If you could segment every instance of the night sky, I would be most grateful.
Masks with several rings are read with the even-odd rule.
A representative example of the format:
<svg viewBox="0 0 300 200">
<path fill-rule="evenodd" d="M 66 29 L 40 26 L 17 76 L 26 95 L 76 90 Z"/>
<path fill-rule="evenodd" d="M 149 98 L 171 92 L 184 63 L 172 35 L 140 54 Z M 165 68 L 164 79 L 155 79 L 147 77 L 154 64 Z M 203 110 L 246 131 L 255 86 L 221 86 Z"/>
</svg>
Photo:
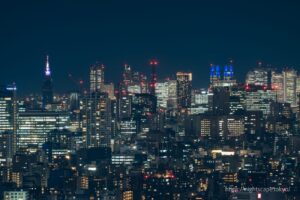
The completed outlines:
<svg viewBox="0 0 300 200">
<path fill-rule="evenodd" d="M 196 0 L 192 1 L 184 0 L 180 1 L 162 0 L 133 0 L 61 1 L 0 1 L 0 83 L 7 83 L 16 82 L 19 94 L 32 92 L 39 93 L 42 83 L 45 57 L 48 53 L 50 57 L 50 63 L 53 73 L 54 88 L 56 92 L 66 92 L 74 88 L 68 77 L 69 72 L 73 74 L 74 79 L 83 78 L 87 80 L 90 65 L 98 61 L 106 65 L 106 73 L 105 78 L 107 82 L 117 82 L 121 76 L 122 65 L 128 62 L 134 69 L 150 74 L 150 69 L 147 64 L 150 58 L 157 58 L 160 63 L 158 70 L 160 79 L 175 74 L 177 70 L 185 70 L 193 72 L 194 78 L 193 85 L 197 87 L 207 87 L 210 63 L 224 65 L 231 57 L 235 62 L 235 71 L 240 80 L 244 80 L 245 72 L 260 60 L 275 66 L 293 66 L 300 71 L 300 2 L 296 0 L 269 1 L 265 0 Z"/>
</svg>

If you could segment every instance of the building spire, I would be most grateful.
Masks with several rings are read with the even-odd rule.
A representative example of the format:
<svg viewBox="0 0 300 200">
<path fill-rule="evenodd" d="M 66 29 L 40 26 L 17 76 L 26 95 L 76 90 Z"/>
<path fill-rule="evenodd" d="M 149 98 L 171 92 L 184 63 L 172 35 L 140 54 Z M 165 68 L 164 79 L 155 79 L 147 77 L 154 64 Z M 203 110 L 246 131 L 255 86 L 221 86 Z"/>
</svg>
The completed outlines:
<svg viewBox="0 0 300 200">
<path fill-rule="evenodd" d="M 49 55 L 47 55 L 46 58 L 46 65 L 45 74 L 46 76 L 50 76 L 51 74 L 49 62 Z"/>
</svg>

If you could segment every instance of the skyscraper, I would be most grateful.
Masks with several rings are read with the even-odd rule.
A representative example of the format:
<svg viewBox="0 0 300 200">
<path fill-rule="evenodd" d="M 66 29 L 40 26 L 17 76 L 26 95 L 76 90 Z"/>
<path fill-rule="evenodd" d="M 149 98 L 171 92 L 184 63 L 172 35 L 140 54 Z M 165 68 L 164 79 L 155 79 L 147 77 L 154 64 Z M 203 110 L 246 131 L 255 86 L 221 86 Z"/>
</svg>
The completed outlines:
<svg viewBox="0 0 300 200">
<path fill-rule="evenodd" d="M 260 66 L 254 69 L 249 71 L 246 76 L 246 84 L 249 85 L 255 85 L 268 87 L 269 85 L 270 80 L 270 76 L 269 69 L 261 67 L 261 65 L 258 65 Z"/>
<path fill-rule="evenodd" d="M 213 87 L 231 87 L 235 85 L 236 85 L 236 81 L 234 78 L 234 72 L 232 64 L 232 62 L 230 62 L 230 64 L 224 66 L 223 77 L 222 79 L 221 77 L 221 73 L 220 66 L 216 65 L 211 65 L 210 68 L 210 86 Z"/>
<path fill-rule="evenodd" d="M 177 98 L 178 108 L 188 108 L 191 106 L 192 90 L 192 73 L 182 72 L 178 72 L 176 73 L 177 81 Z"/>
<path fill-rule="evenodd" d="M 131 69 L 131 66 L 126 64 L 124 66 L 123 76 L 123 80 L 124 84 L 128 86 L 128 85 L 132 83 L 133 73 Z"/>
<path fill-rule="evenodd" d="M 143 74 L 141 74 L 140 77 L 140 83 L 141 93 L 147 93 L 148 91 L 147 76 Z"/>
<path fill-rule="evenodd" d="M 7 147 L 7 153 L 8 151 L 7 159 L 11 159 L 16 150 L 16 145 L 17 119 L 17 110 L 16 91 L 16 87 L 17 86 L 13 85 L 12 86 L 2 87 L 0 89 L 0 134 L 4 134 L 5 132 L 10 135 L 9 138 L 11 138 L 9 145 Z"/>
<path fill-rule="evenodd" d="M 276 91 L 276 100 L 281 103 L 285 102 L 284 101 L 284 97 L 283 93 L 284 89 L 283 84 L 283 74 L 281 73 L 275 72 L 277 71 L 272 71 L 271 84 L 271 88 Z"/>
<path fill-rule="evenodd" d="M 283 88 L 284 88 L 283 92 L 284 102 L 292 104 L 290 105 L 292 106 L 297 106 L 297 96 L 296 91 L 297 71 L 296 71 L 293 69 L 286 69 L 284 70 L 283 71 Z"/>
<path fill-rule="evenodd" d="M 121 85 L 120 84 L 120 89 L 118 93 L 118 102 L 117 107 L 118 117 L 119 119 L 128 118 L 131 116 L 131 108 L 132 96 L 127 93 L 124 89 L 123 90 Z"/>
<path fill-rule="evenodd" d="M 150 61 L 151 71 L 152 69 L 151 76 L 151 81 L 149 86 L 149 90 L 150 94 L 155 95 L 155 89 L 157 81 L 157 77 L 156 68 L 157 68 L 158 62 L 157 60 L 152 60 Z"/>
<path fill-rule="evenodd" d="M 213 84 L 214 84 L 214 83 L 219 81 L 221 77 L 220 76 L 220 67 L 218 66 L 214 66 L 216 65 L 211 64 L 210 71 L 210 83 Z"/>
<path fill-rule="evenodd" d="M 247 91 L 245 95 L 244 105 L 247 111 L 262 111 L 265 118 L 266 117 L 270 114 L 270 106 L 271 102 L 276 101 L 276 91 L 272 90 L 265 90 L 259 87 L 257 88 L 252 88 L 252 90 Z"/>
<path fill-rule="evenodd" d="M 157 106 L 160 108 L 166 109 L 167 108 L 168 96 L 168 81 L 160 81 L 162 82 L 157 82 L 157 84 L 155 90 L 155 94 L 157 98 Z"/>
<path fill-rule="evenodd" d="M 51 73 L 49 62 L 49 57 L 47 54 L 46 59 L 46 61 L 44 82 L 42 88 L 42 108 L 45 109 L 48 104 L 52 104 L 53 102 L 53 89 Z"/>
<path fill-rule="evenodd" d="M 177 104 L 177 81 L 175 80 L 169 80 L 168 83 L 168 97 L 167 108 L 168 110 L 172 110 L 174 111 L 176 110 L 178 105 Z"/>
<path fill-rule="evenodd" d="M 48 133 L 54 129 L 58 129 L 60 130 L 69 128 L 69 122 L 70 118 L 67 112 L 54 112 L 46 111 L 48 112 L 32 111 L 29 112 L 23 112 L 19 114 L 18 121 L 18 147 L 26 147 L 34 145 L 41 147 L 45 142 L 47 138 Z"/>
<path fill-rule="evenodd" d="M 129 92 L 128 90 L 128 86 L 132 83 L 131 77 L 132 79 L 132 73 L 131 69 L 129 65 L 125 65 L 124 68 L 123 74 L 123 78 L 119 85 L 119 87 L 117 95 L 118 101 L 117 105 L 117 109 L 118 117 L 120 120 L 124 118 L 130 118 L 131 114 L 131 105 L 132 97 Z"/>
<path fill-rule="evenodd" d="M 93 92 L 83 98 L 83 104 L 84 105 L 83 112 L 83 123 L 84 141 L 86 147 L 110 147 L 111 131 L 111 109 L 110 100 L 107 93 L 97 92 Z"/>
<path fill-rule="evenodd" d="M 90 69 L 90 91 L 91 93 L 96 91 L 100 92 L 102 89 L 104 82 L 104 66 L 103 64 L 101 65 L 98 64 L 93 66 Z"/>
<path fill-rule="evenodd" d="M 86 147 L 110 147 L 111 131 L 111 102 L 108 93 L 103 92 L 104 90 L 104 65 L 98 65 L 91 67 L 90 72 L 90 93 L 86 94 L 83 100 L 83 112 L 82 116 L 83 120 L 83 129 L 84 137 L 83 135 L 84 142 Z"/>
<path fill-rule="evenodd" d="M 228 65 L 224 66 L 224 78 L 223 76 L 224 80 L 232 80 L 234 75 L 233 66 L 231 65 Z"/>
<path fill-rule="evenodd" d="M 154 118 L 156 113 L 157 107 L 157 100 L 156 96 L 149 94 L 135 94 L 132 99 L 132 113 L 131 113 L 134 120 L 136 121 L 138 133 L 144 132 L 144 133 L 149 131 L 151 129 L 155 129 L 154 122 Z"/>
<path fill-rule="evenodd" d="M 155 90 L 156 91 L 157 103 L 157 107 L 160 108 L 169 110 L 172 109 L 176 109 L 177 107 L 177 81 L 175 80 L 167 80 L 163 81 L 157 82 Z"/>
</svg>

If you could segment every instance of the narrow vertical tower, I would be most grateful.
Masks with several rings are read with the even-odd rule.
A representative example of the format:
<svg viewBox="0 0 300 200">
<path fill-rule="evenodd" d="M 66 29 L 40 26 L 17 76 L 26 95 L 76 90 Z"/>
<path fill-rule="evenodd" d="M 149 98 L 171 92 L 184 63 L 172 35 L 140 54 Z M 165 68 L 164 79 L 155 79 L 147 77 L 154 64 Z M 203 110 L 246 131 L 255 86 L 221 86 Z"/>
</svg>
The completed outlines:
<svg viewBox="0 0 300 200">
<path fill-rule="evenodd" d="M 155 88 L 157 81 L 157 75 L 156 70 L 158 63 L 158 61 L 154 59 L 153 58 L 150 62 L 151 70 L 152 70 L 151 75 L 151 81 L 149 86 L 149 90 L 150 94 L 155 95 Z"/>
<path fill-rule="evenodd" d="M 50 67 L 49 62 L 49 57 L 47 54 L 46 59 L 46 64 L 45 69 L 44 80 L 42 88 L 42 108 L 45 109 L 48 104 L 52 104 L 53 102 L 53 91 L 52 80 Z"/>
</svg>

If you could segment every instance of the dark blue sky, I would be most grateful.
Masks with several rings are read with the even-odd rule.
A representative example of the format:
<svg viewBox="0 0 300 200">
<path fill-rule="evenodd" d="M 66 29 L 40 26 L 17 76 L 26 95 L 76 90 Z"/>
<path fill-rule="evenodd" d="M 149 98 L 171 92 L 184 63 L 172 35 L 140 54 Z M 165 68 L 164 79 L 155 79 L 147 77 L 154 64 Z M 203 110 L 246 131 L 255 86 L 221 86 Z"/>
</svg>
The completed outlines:
<svg viewBox="0 0 300 200">
<path fill-rule="evenodd" d="M 224 65 L 230 57 L 234 59 L 236 74 L 243 80 L 245 72 L 260 60 L 275 66 L 300 66 L 300 2 L 295 0 L 206 0 L 183 1 L 159 0 L 123 0 L 71 1 L 2 1 L 0 5 L 0 83 L 16 82 L 20 93 L 40 92 L 45 55 L 49 54 L 53 75 L 55 90 L 60 92 L 72 89 L 71 83 L 68 79 L 68 73 L 72 73 L 74 77 L 87 79 L 89 66 L 98 60 L 106 65 L 106 80 L 110 82 L 119 80 L 123 63 L 130 63 L 135 70 L 151 73 L 147 63 L 150 58 L 154 57 L 159 59 L 160 65 L 158 70 L 160 78 L 174 74 L 178 70 L 188 70 L 194 73 L 194 85 L 198 87 L 206 87 L 208 83 L 209 62 Z"/>
</svg>

